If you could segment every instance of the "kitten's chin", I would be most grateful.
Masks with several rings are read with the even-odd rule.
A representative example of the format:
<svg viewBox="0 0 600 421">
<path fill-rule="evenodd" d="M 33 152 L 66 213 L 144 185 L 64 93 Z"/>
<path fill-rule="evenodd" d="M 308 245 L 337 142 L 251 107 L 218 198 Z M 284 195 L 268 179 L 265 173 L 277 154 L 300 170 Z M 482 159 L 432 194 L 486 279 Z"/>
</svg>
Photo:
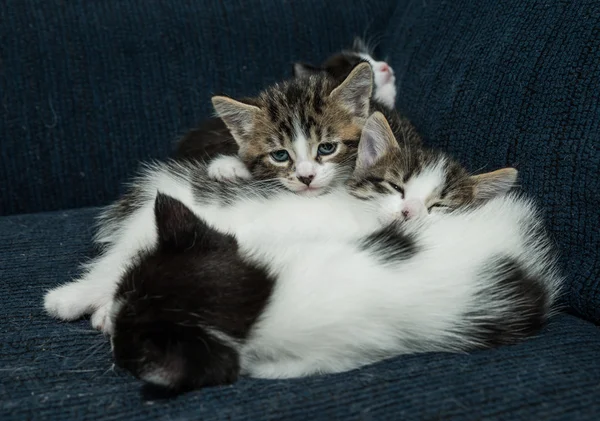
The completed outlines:
<svg viewBox="0 0 600 421">
<path fill-rule="evenodd" d="M 307 188 L 296 190 L 295 193 L 306 197 L 313 197 L 318 196 L 326 192 L 326 189 L 321 187 L 313 188 L 315 187 L 307 187 Z"/>
</svg>

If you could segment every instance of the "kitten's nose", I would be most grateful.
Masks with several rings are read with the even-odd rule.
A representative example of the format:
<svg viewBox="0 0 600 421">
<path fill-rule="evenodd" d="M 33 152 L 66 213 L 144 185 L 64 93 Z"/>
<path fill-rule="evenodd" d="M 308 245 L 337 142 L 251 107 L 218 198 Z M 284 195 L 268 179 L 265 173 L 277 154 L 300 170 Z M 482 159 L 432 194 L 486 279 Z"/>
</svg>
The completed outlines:
<svg viewBox="0 0 600 421">
<path fill-rule="evenodd" d="M 302 182 L 304 184 L 308 186 L 309 186 L 313 179 L 314 179 L 314 175 L 311 175 L 307 176 L 297 176 L 298 180 Z"/>
<path fill-rule="evenodd" d="M 382 63 L 379 67 L 379 71 L 380 71 L 385 73 L 390 71 L 390 68 L 388 64 L 386 63 Z"/>
<path fill-rule="evenodd" d="M 409 210 L 406 209 L 401 212 L 403 216 L 405 219 L 409 219 L 410 218 L 410 214 Z"/>
</svg>

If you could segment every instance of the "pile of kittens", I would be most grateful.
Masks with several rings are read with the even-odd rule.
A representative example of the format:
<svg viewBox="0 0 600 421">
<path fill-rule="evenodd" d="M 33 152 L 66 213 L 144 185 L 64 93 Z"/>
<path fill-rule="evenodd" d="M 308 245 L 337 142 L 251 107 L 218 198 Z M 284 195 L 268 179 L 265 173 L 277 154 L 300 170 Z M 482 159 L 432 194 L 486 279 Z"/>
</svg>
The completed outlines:
<svg viewBox="0 0 600 421">
<path fill-rule="evenodd" d="M 387 63 L 374 60 L 360 41 L 351 50 L 335 55 L 321 67 L 295 64 L 295 78 L 270 86 L 256 97 L 238 100 L 223 96 L 211 98 L 217 116 L 182 138 L 175 159 L 146 165 L 123 198 L 103 210 L 96 239 L 103 252 L 86 267 L 82 278 L 51 290 L 45 297 L 45 307 L 50 316 L 69 321 L 89 314 L 93 325 L 110 336 L 115 362 L 145 382 L 177 390 L 232 383 L 241 375 L 265 378 L 285 378 L 346 371 L 401 354 L 432 351 L 461 352 L 515 343 L 536 333 L 555 309 L 562 282 L 554 251 L 535 205 L 512 190 L 518 175 L 512 167 L 474 176 L 446 153 L 424 147 L 414 127 L 394 110 L 396 92 L 394 72 Z"/>
</svg>

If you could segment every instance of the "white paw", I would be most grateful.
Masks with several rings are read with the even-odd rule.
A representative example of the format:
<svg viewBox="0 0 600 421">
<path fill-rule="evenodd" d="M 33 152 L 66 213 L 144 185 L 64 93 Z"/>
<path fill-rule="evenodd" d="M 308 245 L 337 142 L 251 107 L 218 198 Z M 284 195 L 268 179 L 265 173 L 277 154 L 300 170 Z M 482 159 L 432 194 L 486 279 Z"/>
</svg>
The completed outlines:
<svg viewBox="0 0 600 421">
<path fill-rule="evenodd" d="M 238 157 L 232 156 L 220 156 L 211 162 L 208 168 L 208 174 L 210 178 L 220 181 L 235 181 L 241 179 L 247 179 L 251 178 L 251 175 L 243 162 Z"/>
<path fill-rule="evenodd" d="M 90 321 L 93 327 L 94 328 L 101 331 L 106 334 L 111 335 L 113 334 L 113 326 L 111 317 L 112 311 L 111 313 L 112 302 L 111 302 L 98 308 L 92 315 Z"/>
<path fill-rule="evenodd" d="M 92 309 L 92 304 L 87 300 L 86 287 L 82 283 L 75 281 L 48 291 L 44 298 L 44 306 L 48 314 L 53 317 L 63 320 L 75 320 L 89 313 Z"/>
<path fill-rule="evenodd" d="M 393 109 L 395 105 L 396 95 L 395 77 L 392 76 L 385 84 L 377 85 L 375 93 L 375 99 L 390 109 Z"/>
</svg>

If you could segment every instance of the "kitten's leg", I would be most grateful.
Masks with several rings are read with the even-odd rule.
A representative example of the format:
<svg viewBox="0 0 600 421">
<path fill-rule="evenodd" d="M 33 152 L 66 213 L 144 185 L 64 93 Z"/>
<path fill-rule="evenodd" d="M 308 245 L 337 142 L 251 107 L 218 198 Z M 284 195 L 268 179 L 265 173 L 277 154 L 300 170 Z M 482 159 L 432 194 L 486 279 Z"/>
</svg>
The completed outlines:
<svg viewBox="0 0 600 421">
<path fill-rule="evenodd" d="M 208 174 L 210 178 L 221 181 L 233 181 L 241 179 L 247 179 L 251 178 L 251 175 L 243 162 L 237 156 L 227 156 L 221 155 L 211 161 L 208 167 Z"/>
<path fill-rule="evenodd" d="M 123 273 L 132 258 L 135 258 L 140 251 L 152 247 L 156 242 L 156 233 L 152 203 L 149 203 L 135 213 L 122 227 L 122 232 L 117 241 L 106 250 L 104 254 L 97 258 L 88 266 L 88 270 L 82 278 L 49 291 L 45 296 L 44 303 L 46 310 L 51 316 L 64 320 L 74 320 L 92 312 L 92 322 L 93 326 L 106 332 L 111 328 L 107 321 L 116 289 Z"/>
<path fill-rule="evenodd" d="M 316 363 L 305 360 L 301 360 L 285 359 L 287 360 L 273 361 L 269 361 L 254 363 L 249 367 L 243 367 L 244 373 L 251 377 L 269 379 L 278 379 L 304 377 L 312 375 L 329 373 L 335 371 L 324 370 L 318 367 Z"/>
<path fill-rule="evenodd" d="M 79 279 L 53 289 L 46 294 L 44 301 L 45 308 L 49 315 L 62 320 L 71 321 L 94 312 L 111 301 L 111 297 L 115 290 L 123 268 L 128 260 L 126 256 L 119 255 L 113 248 L 98 258 L 89 265 L 87 273 Z"/>
</svg>

